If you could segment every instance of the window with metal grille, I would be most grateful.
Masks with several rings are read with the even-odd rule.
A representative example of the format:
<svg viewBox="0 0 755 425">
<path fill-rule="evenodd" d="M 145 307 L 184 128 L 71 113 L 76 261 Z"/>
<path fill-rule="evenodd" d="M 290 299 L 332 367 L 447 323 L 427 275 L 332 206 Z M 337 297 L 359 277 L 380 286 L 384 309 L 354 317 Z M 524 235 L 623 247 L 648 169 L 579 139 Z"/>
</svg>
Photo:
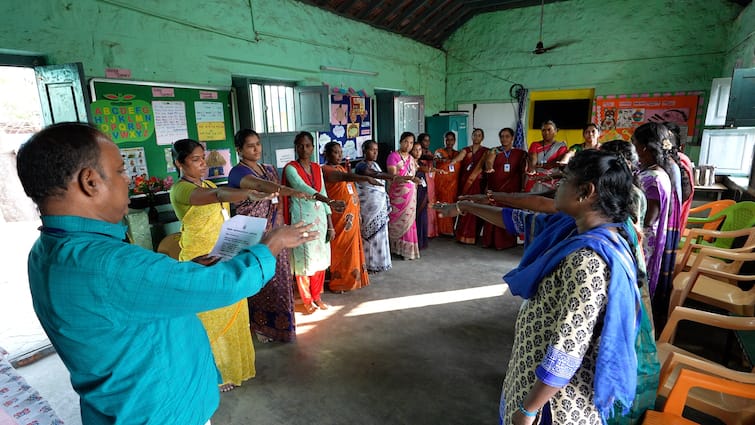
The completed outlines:
<svg viewBox="0 0 755 425">
<path fill-rule="evenodd" d="M 265 133 L 278 133 L 291 132 L 295 131 L 294 87 L 285 85 L 273 84 L 252 83 L 250 86 L 253 122 L 258 131 Z"/>
</svg>

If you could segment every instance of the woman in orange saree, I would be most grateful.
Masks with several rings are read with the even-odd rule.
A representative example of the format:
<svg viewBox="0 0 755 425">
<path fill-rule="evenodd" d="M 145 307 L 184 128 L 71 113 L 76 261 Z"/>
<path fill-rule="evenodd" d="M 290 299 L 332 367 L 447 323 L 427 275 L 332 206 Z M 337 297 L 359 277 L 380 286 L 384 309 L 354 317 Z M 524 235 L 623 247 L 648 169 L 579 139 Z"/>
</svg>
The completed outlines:
<svg viewBox="0 0 755 425">
<path fill-rule="evenodd" d="M 330 278 L 329 289 L 334 292 L 343 292 L 361 288 L 369 285 L 369 279 L 366 267 L 360 224 L 360 207 L 358 193 L 354 181 L 365 181 L 375 185 L 383 184 L 371 177 L 348 173 L 344 167 L 340 165 L 342 157 L 342 148 L 339 142 L 328 142 L 324 150 L 327 164 L 322 167 L 325 181 L 326 190 L 330 199 L 344 201 L 346 206 L 342 212 L 332 212 L 332 219 L 335 235 L 330 244 L 331 252 Z"/>
<path fill-rule="evenodd" d="M 426 182 L 427 198 L 427 206 L 433 205 L 436 201 L 435 188 L 435 168 L 433 155 L 429 148 L 430 144 L 430 136 L 426 133 L 422 133 L 417 136 L 416 142 L 420 143 L 421 147 L 421 157 L 417 160 L 419 166 L 427 169 L 424 178 Z M 438 236 L 437 213 L 434 209 L 427 207 L 427 238 L 433 238 Z"/>
<path fill-rule="evenodd" d="M 457 156 L 459 152 L 453 149 L 456 143 L 456 134 L 450 130 L 444 135 L 445 148 L 441 148 L 435 151 L 435 156 L 436 168 L 446 172 L 435 174 L 435 197 L 437 202 L 444 203 L 452 203 L 456 201 L 458 195 L 457 191 L 458 185 L 458 175 L 455 164 L 450 163 Z M 438 234 L 454 236 L 454 218 L 444 218 L 438 216 L 437 221 Z"/>
</svg>

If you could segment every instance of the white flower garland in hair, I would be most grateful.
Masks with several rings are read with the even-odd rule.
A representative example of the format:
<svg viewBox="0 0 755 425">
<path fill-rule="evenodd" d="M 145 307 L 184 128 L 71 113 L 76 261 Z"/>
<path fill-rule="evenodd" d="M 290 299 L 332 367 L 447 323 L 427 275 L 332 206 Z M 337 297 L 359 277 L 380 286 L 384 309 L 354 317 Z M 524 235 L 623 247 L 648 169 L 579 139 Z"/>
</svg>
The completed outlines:
<svg viewBox="0 0 755 425">
<path fill-rule="evenodd" d="M 661 143 L 662 143 L 662 149 L 665 151 L 669 151 L 671 150 L 673 146 L 672 142 L 668 139 L 663 139 Z"/>
</svg>

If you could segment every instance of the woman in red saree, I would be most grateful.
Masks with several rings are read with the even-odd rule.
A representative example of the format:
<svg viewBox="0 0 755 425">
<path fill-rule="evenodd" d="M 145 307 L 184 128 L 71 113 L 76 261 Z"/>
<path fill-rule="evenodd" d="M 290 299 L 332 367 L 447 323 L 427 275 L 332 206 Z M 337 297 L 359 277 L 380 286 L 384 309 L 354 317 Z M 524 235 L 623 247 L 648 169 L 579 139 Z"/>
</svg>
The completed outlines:
<svg viewBox="0 0 755 425">
<path fill-rule="evenodd" d="M 488 151 L 485 168 L 486 168 L 487 183 L 486 187 L 487 191 L 498 192 L 521 192 L 523 185 L 527 161 L 527 151 L 513 148 L 514 130 L 510 128 L 503 128 L 499 133 L 500 147 Z M 482 247 L 493 247 L 499 250 L 516 246 L 516 237 L 503 228 L 485 222 L 483 227 L 482 240 Z"/>
<path fill-rule="evenodd" d="M 489 149 L 481 145 L 484 138 L 484 133 L 482 129 L 477 128 L 472 131 L 472 145 L 464 148 L 459 153 L 450 163 L 458 163 L 459 169 L 459 195 L 470 195 L 481 194 L 483 190 L 483 166 L 485 162 L 486 155 Z M 475 244 L 477 236 L 481 227 L 482 223 L 475 215 L 469 215 L 459 216 L 455 232 L 457 241 L 466 244 Z"/>
<path fill-rule="evenodd" d="M 444 135 L 445 148 L 441 148 L 435 151 L 435 156 L 436 168 L 445 172 L 435 174 L 435 197 L 437 202 L 444 203 L 451 203 L 456 202 L 458 183 L 458 175 L 456 165 L 450 162 L 457 156 L 459 152 L 453 149 L 456 142 L 456 134 L 450 130 Z M 437 216 L 437 222 L 438 234 L 454 236 L 454 218 L 444 218 Z"/>
<path fill-rule="evenodd" d="M 359 198 L 354 181 L 362 181 L 377 185 L 383 185 L 379 181 L 371 177 L 348 173 L 344 167 L 340 165 L 342 157 L 342 148 L 339 142 L 330 142 L 325 145 L 324 151 L 327 164 L 322 166 L 327 194 L 330 199 L 345 201 L 345 209 L 341 212 L 333 211 L 331 216 L 335 234 L 330 243 L 331 253 L 330 278 L 329 289 L 334 292 L 343 292 L 361 288 L 369 285 L 369 279 L 366 267 L 360 224 L 360 209 Z"/>
<path fill-rule="evenodd" d="M 568 150 L 566 143 L 561 141 L 555 141 L 555 137 L 558 131 L 556 124 L 553 121 L 549 120 L 542 124 L 541 128 L 542 140 L 534 142 L 529 146 L 529 151 L 528 178 L 523 191 L 537 193 L 554 191 L 558 180 L 555 176 L 558 172 L 559 162 Z"/>
</svg>

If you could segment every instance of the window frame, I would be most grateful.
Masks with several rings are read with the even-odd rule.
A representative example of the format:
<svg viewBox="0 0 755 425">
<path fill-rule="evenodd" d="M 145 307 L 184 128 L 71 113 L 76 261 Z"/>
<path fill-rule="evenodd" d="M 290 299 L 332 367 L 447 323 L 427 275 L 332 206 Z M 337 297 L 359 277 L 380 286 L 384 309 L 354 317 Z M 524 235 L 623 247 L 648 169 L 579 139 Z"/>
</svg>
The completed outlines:
<svg viewBox="0 0 755 425">
<path fill-rule="evenodd" d="M 297 130 L 296 116 L 297 112 L 295 99 L 296 93 L 296 82 L 280 80 L 263 80 L 251 79 L 247 81 L 249 94 L 251 118 L 254 128 L 261 133 L 272 134 L 291 133 Z"/>
</svg>

